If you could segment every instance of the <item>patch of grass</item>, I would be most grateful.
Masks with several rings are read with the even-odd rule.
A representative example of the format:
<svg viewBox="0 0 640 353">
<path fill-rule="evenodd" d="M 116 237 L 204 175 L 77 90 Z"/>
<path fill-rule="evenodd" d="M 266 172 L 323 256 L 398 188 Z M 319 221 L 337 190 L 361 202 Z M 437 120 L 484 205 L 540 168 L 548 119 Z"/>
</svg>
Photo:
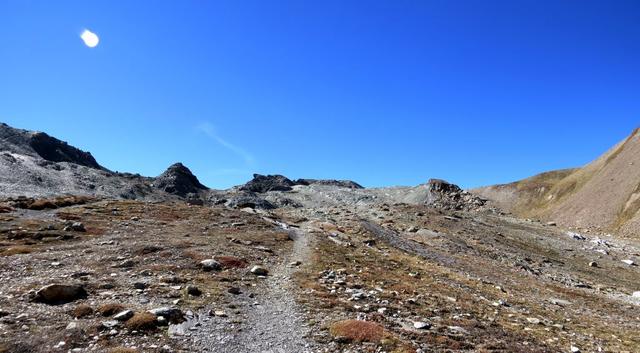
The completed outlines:
<svg viewBox="0 0 640 353">
<path fill-rule="evenodd" d="M 350 341 L 361 342 L 367 342 L 378 343 L 385 337 L 385 330 L 381 325 L 377 323 L 359 320 L 345 320 L 332 324 L 329 330 L 332 336 L 346 339 Z"/>
<path fill-rule="evenodd" d="M 126 308 L 124 305 L 116 303 L 107 303 L 109 304 L 104 304 L 98 307 L 98 312 L 103 316 L 111 316 L 125 310 Z"/>
<path fill-rule="evenodd" d="M 140 313 L 135 313 L 133 317 L 126 321 L 125 325 L 128 329 L 132 330 L 141 331 L 147 331 L 152 330 L 156 328 L 157 319 L 156 316 L 148 312 L 138 312 Z"/>
</svg>

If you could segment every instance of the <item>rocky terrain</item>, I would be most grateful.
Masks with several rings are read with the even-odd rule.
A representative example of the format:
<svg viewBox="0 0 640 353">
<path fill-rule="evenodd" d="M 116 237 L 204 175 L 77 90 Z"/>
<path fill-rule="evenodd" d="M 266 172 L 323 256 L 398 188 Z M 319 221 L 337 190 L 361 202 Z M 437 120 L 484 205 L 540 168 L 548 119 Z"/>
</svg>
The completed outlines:
<svg viewBox="0 0 640 353">
<path fill-rule="evenodd" d="M 434 178 L 419 186 L 367 189 L 352 181 L 302 179 L 292 180 L 280 175 L 257 175 L 245 184 L 226 190 L 208 189 L 183 164 L 174 164 L 158 178 L 112 172 L 96 163 L 90 155 L 49 136 L 1 126 L 0 137 L 0 283 L 0 352 L 278 352 L 639 352 L 640 316 L 640 240 L 622 233 L 576 230 L 573 225 L 525 218 L 507 197 L 491 202 L 492 192 L 473 193 Z M 555 172 L 539 180 L 552 188 L 576 171 Z M 46 136 L 45 147 L 32 147 L 33 136 Z"/>
</svg>

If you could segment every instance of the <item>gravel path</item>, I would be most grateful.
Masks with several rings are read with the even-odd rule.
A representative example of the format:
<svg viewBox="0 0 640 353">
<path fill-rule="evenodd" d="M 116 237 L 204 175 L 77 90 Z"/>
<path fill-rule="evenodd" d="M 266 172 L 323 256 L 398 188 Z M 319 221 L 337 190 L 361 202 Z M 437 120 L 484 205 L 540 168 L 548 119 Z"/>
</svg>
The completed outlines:
<svg viewBox="0 0 640 353">
<path fill-rule="evenodd" d="M 306 339 L 309 329 L 305 322 L 304 314 L 291 293 L 296 293 L 291 277 L 296 272 L 296 266 L 291 266 L 292 262 L 299 261 L 303 263 L 309 259 L 310 249 L 310 242 L 309 235 L 299 230 L 289 229 L 284 225 L 280 225 L 289 231 L 290 236 L 294 241 L 293 251 L 284 257 L 277 267 L 270 269 L 270 274 L 263 284 L 263 288 L 259 289 L 252 298 L 244 294 L 238 296 L 238 306 L 244 316 L 243 321 L 235 324 L 232 318 L 206 317 L 205 313 L 201 313 L 201 319 L 191 338 L 191 343 L 197 352 L 226 353 L 286 353 L 293 352 L 300 353 L 316 351 L 313 344 Z"/>
</svg>

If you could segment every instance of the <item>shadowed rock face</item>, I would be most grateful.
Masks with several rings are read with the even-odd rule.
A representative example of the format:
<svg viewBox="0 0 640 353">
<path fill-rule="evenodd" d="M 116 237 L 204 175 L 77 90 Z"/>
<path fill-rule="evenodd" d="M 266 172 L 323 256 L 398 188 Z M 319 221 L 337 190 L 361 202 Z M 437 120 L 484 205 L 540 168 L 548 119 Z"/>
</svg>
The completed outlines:
<svg viewBox="0 0 640 353">
<path fill-rule="evenodd" d="M 270 191 L 287 191 L 291 190 L 295 183 L 289 179 L 284 176 L 280 175 L 266 175 L 254 174 L 252 180 L 248 182 L 244 185 L 240 187 L 240 190 L 245 191 L 249 191 L 258 193 L 262 193 Z"/>
<path fill-rule="evenodd" d="M 0 149 L 6 151 L 38 157 L 53 162 L 67 162 L 96 169 L 105 169 L 99 165 L 91 153 L 83 151 L 45 133 L 41 132 L 35 132 L 13 128 L 5 124 L 0 124 Z"/>
<path fill-rule="evenodd" d="M 90 152 L 85 152 L 67 144 L 67 143 L 59 140 L 41 132 L 37 132 L 32 135 L 29 142 L 30 146 L 44 159 L 55 162 L 68 162 L 98 169 L 102 169 Z"/>
<path fill-rule="evenodd" d="M 200 183 L 196 176 L 192 174 L 192 173 L 187 167 L 180 163 L 175 163 L 169 167 L 166 171 L 155 179 L 154 185 L 158 188 L 172 194 L 178 195 L 184 197 L 188 194 L 196 194 L 203 190 L 207 190 L 208 188 Z"/>
</svg>

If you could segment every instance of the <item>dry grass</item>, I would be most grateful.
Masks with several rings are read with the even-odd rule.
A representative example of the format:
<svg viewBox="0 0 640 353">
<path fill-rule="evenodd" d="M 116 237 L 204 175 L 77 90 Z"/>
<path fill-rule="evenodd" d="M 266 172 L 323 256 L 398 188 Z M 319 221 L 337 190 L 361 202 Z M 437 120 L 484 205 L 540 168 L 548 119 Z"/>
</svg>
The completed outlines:
<svg viewBox="0 0 640 353">
<path fill-rule="evenodd" d="M 88 305 L 84 304 L 81 304 L 77 306 L 69 313 L 75 318 L 80 318 L 88 316 L 94 313 L 94 311 L 92 307 Z"/>
<path fill-rule="evenodd" d="M 103 316 L 111 316 L 116 314 L 125 310 L 126 308 L 124 305 L 116 303 L 107 303 L 109 304 L 104 304 L 99 307 L 98 308 L 98 312 Z"/>
<path fill-rule="evenodd" d="M 244 259 L 232 256 L 216 256 L 214 259 L 219 262 L 222 266 L 224 268 L 246 268 L 248 265 L 247 261 Z"/>
<path fill-rule="evenodd" d="M 135 313 L 133 317 L 126 321 L 125 326 L 131 330 L 142 331 L 147 331 L 155 329 L 157 320 L 156 316 L 150 313 L 146 312 L 138 312 L 140 313 Z"/>
<path fill-rule="evenodd" d="M 0 255 L 5 256 L 10 256 L 20 254 L 28 254 L 33 252 L 33 251 L 32 247 L 17 245 L 19 246 L 16 246 L 10 247 L 0 252 Z"/>
<path fill-rule="evenodd" d="M 385 329 L 379 324 L 372 322 L 357 320 L 346 320 L 332 324 L 330 328 L 330 332 L 334 337 L 338 337 L 357 342 L 367 342 L 378 343 L 385 337 Z"/>
</svg>

